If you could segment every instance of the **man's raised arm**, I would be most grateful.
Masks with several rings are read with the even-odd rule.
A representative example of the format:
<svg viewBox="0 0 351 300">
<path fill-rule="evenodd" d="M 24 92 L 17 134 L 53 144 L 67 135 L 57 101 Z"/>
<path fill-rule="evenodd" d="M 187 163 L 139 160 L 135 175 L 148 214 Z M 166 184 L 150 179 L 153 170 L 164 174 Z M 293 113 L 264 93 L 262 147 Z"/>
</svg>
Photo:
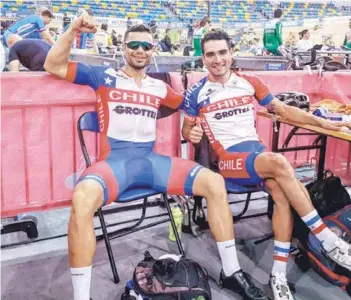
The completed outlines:
<svg viewBox="0 0 351 300">
<path fill-rule="evenodd" d="M 49 52 L 45 61 L 44 68 L 46 71 L 63 79 L 66 78 L 67 71 L 68 67 L 68 59 L 71 51 L 72 45 L 75 39 L 77 34 L 81 32 L 96 32 L 96 26 L 93 20 L 90 16 L 81 16 L 73 22 L 68 29 L 58 40 L 53 46 Z"/>
</svg>

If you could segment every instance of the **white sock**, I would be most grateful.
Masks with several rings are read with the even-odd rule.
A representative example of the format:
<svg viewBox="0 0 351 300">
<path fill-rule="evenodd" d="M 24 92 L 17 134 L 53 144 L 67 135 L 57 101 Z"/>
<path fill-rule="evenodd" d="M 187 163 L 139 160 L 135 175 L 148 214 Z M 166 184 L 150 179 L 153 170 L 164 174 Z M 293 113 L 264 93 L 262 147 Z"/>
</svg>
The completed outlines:
<svg viewBox="0 0 351 300">
<path fill-rule="evenodd" d="M 217 242 L 217 245 L 222 263 L 223 269 L 223 271 L 226 276 L 230 276 L 237 271 L 239 271 L 241 268 L 238 261 L 237 253 L 235 243 L 235 239 L 232 240 L 223 242 Z"/>
<path fill-rule="evenodd" d="M 302 217 L 302 219 L 309 228 L 311 231 L 322 244 L 323 248 L 327 251 L 331 251 L 334 247 L 335 242 L 338 238 L 336 234 L 329 229 L 322 220 L 316 210 L 313 210 L 313 211 L 306 215 L 307 216 Z"/>
<path fill-rule="evenodd" d="M 92 266 L 87 266 L 89 267 L 73 268 L 70 269 L 74 294 L 74 296 L 73 300 L 90 300 L 90 294 L 91 276 Z"/>
<path fill-rule="evenodd" d="M 272 274 L 278 273 L 282 273 L 286 276 L 287 263 L 288 261 L 291 243 L 289 242 L 282 242 L 274 240 L 274 250 Z"/>
</svg>

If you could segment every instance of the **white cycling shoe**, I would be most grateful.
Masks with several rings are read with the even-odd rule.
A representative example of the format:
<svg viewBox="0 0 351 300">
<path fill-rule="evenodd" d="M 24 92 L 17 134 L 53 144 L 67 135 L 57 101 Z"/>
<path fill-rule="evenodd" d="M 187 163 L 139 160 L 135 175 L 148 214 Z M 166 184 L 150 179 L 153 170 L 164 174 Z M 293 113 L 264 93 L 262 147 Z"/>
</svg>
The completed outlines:
<svg viewBox="0 0 351 300">
<path fill-rule="evenodd" d="M 271 274 L 270 279 L 270 286 L 272 290 L 274 296 L 274 300 L 294 300 L 294 299 L 290 290 L 285 274 L 281 273 L 274 273 L 276 274 Z"/>
</svg>

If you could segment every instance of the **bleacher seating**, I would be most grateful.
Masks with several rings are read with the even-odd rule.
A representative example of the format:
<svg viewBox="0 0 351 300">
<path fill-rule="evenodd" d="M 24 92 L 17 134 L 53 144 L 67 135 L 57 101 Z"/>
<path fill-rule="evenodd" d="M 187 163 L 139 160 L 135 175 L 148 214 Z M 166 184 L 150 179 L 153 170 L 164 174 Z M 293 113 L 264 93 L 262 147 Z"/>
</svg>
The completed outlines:
<svg viewBox="0 0 351 300">
<path fill-rule="evenodd" d="M 15 13 L 20 15 L 22 11 L 27 13 L 31 12 L 35 13 L 36 7 L 34 1 L 18 0 L 1 0 L 0 3 L 0 9 L 2 12 L 9 13 Z"/>
<path fill-rule="evenodd" d="M 133 19 L 142 19 L 147 23 L 153 20 L 167 22 L 179 22 L 179 20 L 188 23 L 190 19 L 199 20 L 206 16 L 208 11 L 207 1 L 201 0 L 176 0 L 175 5 L 175 9 L 176 15 L 172 14 L 159 0 L 128 0 L 55 0 L 50 2 L 55 13 L 62 13 L 75 14 L 79 8 L 91 9 L 95 16 L 125 18 L 130 17 Z M 225 24 L 259 22 L 272 18 L 275 6 L 268 0 L 244 0 L 240 1 L 226 0 L 216 0 L 211 3 L 211 19 L 212 23 L 220 23 Z M 290 21 L 301 20 L 305 18 L 317 18 L 335 16 L 351 15 L 351 5 L 339 7 L 330 2 L 321 3 L 295 2 L 283 1 L 280 5 L 284 13 L 283 18 L 284 21 Z M 21 10 L 29 10 L 35 12 L 35 2 L 24 0 L 2 0 L 0 3 L 0 10 L 10 12 L 17 12 Z"/>
<path fill-rule="evenodd" d="M 51 1 L 54 12 L 66 13 L 71 14 L 75 14 L 78 8 L 91 9 L 95 16 L 106 17 L 125 18 L 130 17 L 133 19 L 142 19 L 146 22 L 149 22 L 153 20 L 158 21 L 172 21 L 168 16 L 167 12 L 159 1 L 130 1 L 119 0 L 115 1 L 103 0 L 55 0 Z"/>
<path fill-rule="evenodd" d="M 268 1 L 261 0 L 255 1 L 256 0 L 242 1 L 218 0 L 211 3 L 211 21 L 214 23 L 236 23 L 259 22 L 262 18 L 261 10 L 267 3 L 271 7 Z M 198 0 L 194 1 L 176 0 L 176 11 L 178 16 L 186 22 L 187 22 L 191 19 L 198 20 L 207 15 L 207 10 L 208 10 L 206 1 Z"/>
</svg>

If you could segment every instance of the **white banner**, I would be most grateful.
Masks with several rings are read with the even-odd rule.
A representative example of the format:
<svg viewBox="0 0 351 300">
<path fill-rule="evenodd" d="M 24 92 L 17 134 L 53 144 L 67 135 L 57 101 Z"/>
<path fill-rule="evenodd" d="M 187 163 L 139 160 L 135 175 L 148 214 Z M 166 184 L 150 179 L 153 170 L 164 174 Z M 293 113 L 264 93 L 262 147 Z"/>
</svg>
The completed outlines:
<svg viewBox="0 0 351 300">
<path fill-rule="evenodd" d="M 97 25 L 106 24 L 113 26 L 123 25 L 126 26 L 127 20 L 128 19 L 122 18 L 112 18 L 95 16 L 94 19 Z M 60 13 L 54 13 L 55 19 L 58 20 L 63 20 L 64 15 Z M 140 19 L 131 19 L 133 25 L 142 23 L 144 22 Z M 72 20 L 76 17 L 71 15 L 72 16 L 69 16 L 71 20 Z"/>
</svg>

